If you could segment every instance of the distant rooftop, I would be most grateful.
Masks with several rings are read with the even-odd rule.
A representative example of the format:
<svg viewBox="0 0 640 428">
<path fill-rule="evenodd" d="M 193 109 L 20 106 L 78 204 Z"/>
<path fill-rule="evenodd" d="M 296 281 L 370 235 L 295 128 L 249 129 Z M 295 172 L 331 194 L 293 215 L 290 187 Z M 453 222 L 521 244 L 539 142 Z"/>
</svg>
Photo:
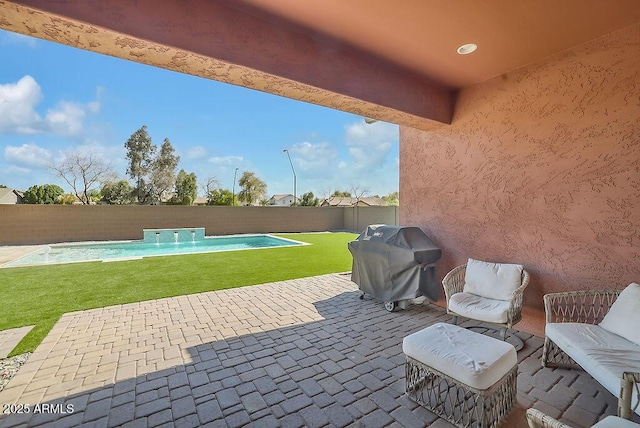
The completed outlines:
<svg viewBox="0 0 640 428">
<path fill-rule="evenodd" d="M 9 188 L 0 188 L 0 204 L 19 204 L 23 203 L 23 191 L 15 189 Z"/>
</svg>

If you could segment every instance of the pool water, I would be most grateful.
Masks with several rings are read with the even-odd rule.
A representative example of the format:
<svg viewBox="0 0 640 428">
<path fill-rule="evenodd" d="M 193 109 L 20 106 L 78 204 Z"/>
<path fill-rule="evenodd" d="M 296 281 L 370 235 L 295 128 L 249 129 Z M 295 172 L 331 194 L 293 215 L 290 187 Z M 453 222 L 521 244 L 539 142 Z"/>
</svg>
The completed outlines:
<svg viewBox="0 0 640 428">
<path fill-rule="evenodd" d="M 97 244 L 69 244 L 53 245 L 8 263 L 3 266 L 16 266 L 74 262 L 85 261 L 114 261 L 120 259 L 131 259 L 152 256 L 188 254 L 277 247 L 305 245 L 301 242 L 280 238 L 269 235 L 241 235 L 243 236 L 214 237 L 191 241 L 173 243 L 147 243 L 140 241 L 132 241 Z"/>
</svg>

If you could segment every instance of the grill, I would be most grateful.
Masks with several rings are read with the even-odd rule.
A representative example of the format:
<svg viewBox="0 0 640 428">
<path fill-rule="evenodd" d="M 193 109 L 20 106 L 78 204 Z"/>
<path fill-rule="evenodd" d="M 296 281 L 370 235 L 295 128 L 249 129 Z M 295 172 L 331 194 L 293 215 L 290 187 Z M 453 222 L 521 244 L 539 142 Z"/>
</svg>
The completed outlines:
<svg viewBox="0 0 640 428">
<path fill-rule="evenodd" d="M 442 251 L 417 227 L 407 227 L 383 225 L 370 225 L 356 240 L 348 243 L 348 247 L 353 257 L 352 272 L 352 281 L 356 283 L 362 293 L 361 300 L 367 294 L 384 302 L 387 310 L 392 311 L 398 307 L 404 309 L 408 301 L 424 296 L 431 301 L 437 301 L 441 287 L 435 277 L 435 264 L 441 257 Z"/>
</svg>

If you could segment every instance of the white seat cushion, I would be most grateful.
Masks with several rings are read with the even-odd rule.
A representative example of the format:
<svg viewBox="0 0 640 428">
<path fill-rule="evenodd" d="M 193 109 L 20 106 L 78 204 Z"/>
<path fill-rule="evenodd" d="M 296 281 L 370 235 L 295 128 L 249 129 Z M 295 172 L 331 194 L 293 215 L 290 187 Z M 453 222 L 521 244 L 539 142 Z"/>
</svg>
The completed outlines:
<svg viewBox="0 0 640 428">
<path fill-rule="evenodd" d="M 606 417 L 591 427 L 592 428 L 635 428 L 640 427 L 640 425 L 632 421 L 624 419 L 620 417 L 616 416 L 610 416 L 612 415 Z"/>
<path fill-rule="evenodd" d="M 492 263 L 475 260 L 470 258 L 467 263 L 465 274 L 465 284 L 463 290 L 465 292 L 475 294 L 483 297 L 500 300 L 510 300 L 514 291 L 522 285 L 522 276 L 523 266 L 516 264 L 508 264 Z"/>
<path fill-rule="evenodd" d="M 599 325 L 603 328 L 624 338 L 640 346 L 640 328 L 637 327 L 640 325 L 640 285 L 636 283 L 631 283 L 622 291 L 602 321 Z"/>
<path fill-rule="evenodd" d="M 458 326 L 444 323 L 438 323 L 405 337 L 403 341 L 403 352 L 408 356 L 471 387 L 482 390 L 487 389 L 495 384 L 517 364 L 516 350 L 511 344 L 467 330 Z"/>
<path fill-rule="evenodd" d="M 616 334 L 610 332 L 597 325 L 581 323 L 547 323 L 545 329 L 546 336 L 550 339 L 571 357 L 587 372 L 615 396 L 619 396 L 623 371 L 640 372 L 640 347 Z M 634 397 L 632 401 L 633 408 L 638 399 L 634 387 Z M 640 414 L 640 405 L 635 413 Z"/>
<path fill-rule="evenodd" d="M 463 292 L 454 294 L 450 299 L 448 305 L 449 309 L 459 315 L 481 321 L 503 324 L 507 322 L 508 318 L 509 302 L 507 301 L 491 299 L 469 293 Z"/>
</svg>

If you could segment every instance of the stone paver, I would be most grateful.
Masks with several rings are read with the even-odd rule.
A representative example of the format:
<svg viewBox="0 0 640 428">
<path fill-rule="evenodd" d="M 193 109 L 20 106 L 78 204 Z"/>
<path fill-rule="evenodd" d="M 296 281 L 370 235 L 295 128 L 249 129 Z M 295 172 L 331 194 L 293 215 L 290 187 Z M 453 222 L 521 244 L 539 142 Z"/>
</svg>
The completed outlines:
<svg viewBox="0 0 640 428">
<path fill-rule="evenodd" d="M 45 247 L 42 245 L 27 245 L 23 246 L 0 246 L 0 267 L 7 263 L 19 258 L 40 250 Z"/>
<path fill-rule="evenodd" d="M 6 358 L 9 354 L 18 344 L 29 332 L 34 326 L 27 326 L 25 327 L 16 328 L 0 331 L 0 359 Z"/>
<path fill-rule="evenodd" d="M 0 403 L 30 405 L 30 414 L 0 414 L 0 427 L 39 426 L 183 426 L 379 427 L 452 426 L 404 396 L 404 358 L 401 345 L 404 336 L 437 322 L 450 320 L 443 309 L 434 305 L 410 306 L 407 310 L 389 313 L 374 299 L 359 300 L 359 292 L 348 276 L 335 274 L 138 303 L 65 314 L 0 395 Z M 540 366 L 542 338 L 518 332 L 526 346 L 519 352 L 518 401 L 504 426 L 526 428 L 524 413 L 528 407 L 536 407 L 574 426 L 588 425 L 615 411 L 615 398 L 581 370 L 545 369 Z"/>
</svg>

